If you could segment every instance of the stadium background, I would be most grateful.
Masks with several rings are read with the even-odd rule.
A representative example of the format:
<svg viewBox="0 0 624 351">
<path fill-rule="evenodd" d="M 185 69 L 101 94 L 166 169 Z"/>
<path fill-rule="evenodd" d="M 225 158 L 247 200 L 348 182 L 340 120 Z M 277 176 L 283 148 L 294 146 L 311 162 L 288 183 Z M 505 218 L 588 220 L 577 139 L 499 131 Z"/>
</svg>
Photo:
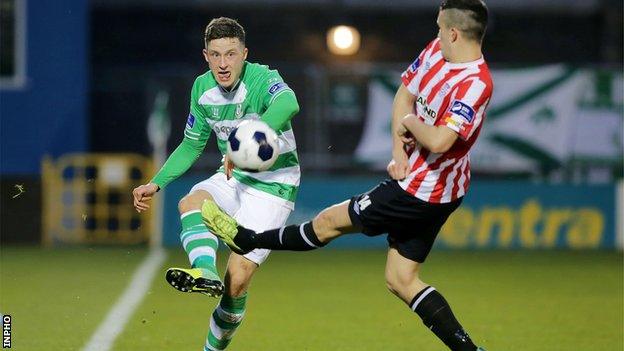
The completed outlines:
<svg viewBox="0 0 624 351">
<path fill-rule="evenodd" d="M 87 344 L 127 287 L 135 270 L 163 243 L 162 267 L 185 262 L 178 244 L 177 200 L 196 182 L 217 168 L 220 161 L 212 138 L 203 156 L 187 174 L 164 191 L 161 212 L 149 217 L 132 214 L 130 188 L 152 174 L 151 159 L 156 163 L 179 143 L 188 107 L 188 93 L 194 77 L 207 69 L 201 56 L 202 32 L 209 18 L 223 15 L 236 18 L 246 27 L 250 61 L 275 66 L 297 94 L 302 110 L 293 121 L 303 173 L 301 190 L 292 222 L 308 218 L 324 206 L 369 188 L 384 177 L 383 165 L 387 160 L 389 104 L 400 73 L 436 33 L 437 1 L 315 0 L 303 2 L 283 0 L 259 1 L 67 0 L 60 4 L 39 0 L 0 0 L 0 244 L 0 313 L 14 317 L 14 349 L 80 349 Z M 489 1 L 491 16 L 484 51 L 497 85 L 487 120 L 473 156 L 473 184 L 465 203 L 442 230 L 425 278 L 448 292 L 468 330 L 489 349 L 568 350 L 621 350 L 623 345 L 622 218 L 623 127 L 622 2 L 613 0 Z M 442 349 L 406 310 L 389 297 L 383 286 L 384 239 L 353 236 L 339 239 L 325 252 L 309 254 L 275 254 L 254 281 L 251 313 L 232 345 L 232 350 L 365 350 Z M 213 302 L 179 295 L 165 285 L 160 268 L 134 310 L 123 323 L 113 349 L 198 349 Z M 353 26 L 361 32 L 361 48 L 355 55 L 339 56 L 327 51 L 326 30 L 339 23 Z M 312 299 L 318 303 L 303 308 L 297 297 Z M 315 338 L 304 334 L 310 328 L 319 331 Z M 298 323 L 287 323 L 280 316 L 287 316 Z M 275 295 L 284 301 L 275 307 Z M 314 306 L 331 306 L 331 312 Z"/>
</svg>

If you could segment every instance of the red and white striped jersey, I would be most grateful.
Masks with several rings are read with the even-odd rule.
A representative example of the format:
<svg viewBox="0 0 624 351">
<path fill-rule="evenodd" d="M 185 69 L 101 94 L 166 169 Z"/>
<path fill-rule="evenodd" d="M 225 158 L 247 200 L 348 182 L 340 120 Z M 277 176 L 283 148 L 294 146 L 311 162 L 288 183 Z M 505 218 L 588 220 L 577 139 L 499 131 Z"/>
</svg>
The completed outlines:
<svg viewBox="0 0 624 351">
<path fill-rule="evenodd" d="M 414 113 L 428 125 L 445 126 L 457 132 L 458 138 L 446 153 L 434 153 L 419 145 L 411 151 L 409 159 L 411 170 L 407 178 L 399 182 L 401 187 L 418 198 L 431 203 L 446 203 L 461 197 L 466 193 L 470 179 L 470 168 L 469 151 L 478 136 L 493 89 L 493 85 L 488 66 L 483 58 L 467 63 L 449 63 L 442 56 L 439 39 L 435 39 L 428 45 L 402 75 L 402 81 L 405 86 L 416 98 Z"/>
</svg>

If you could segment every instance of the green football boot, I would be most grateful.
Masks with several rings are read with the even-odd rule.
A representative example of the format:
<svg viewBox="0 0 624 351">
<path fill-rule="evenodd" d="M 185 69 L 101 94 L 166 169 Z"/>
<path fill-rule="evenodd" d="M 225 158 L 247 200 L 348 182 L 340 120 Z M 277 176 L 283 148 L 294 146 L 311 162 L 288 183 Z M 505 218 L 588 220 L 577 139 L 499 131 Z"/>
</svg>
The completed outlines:
<svg viewBox="0 0 624 351">
<path fill-rule="evenodd" d="M 202 206 L 201 213 L 204 224 L 209 228 L 211 232 L 217 236 L 235 252 L 239 254 L 243 254 L 247 253 L 235 244 L 234 240 L 238 232 L 237 221 L 219 208 L 215 202 L 206 199 Z"/>
<path fill-rule="evenodd" d="M 166 272 L 166 279 L 168 283 L 176 289 L 182 292 L 195 292 L 204 294 L 211 297 L 219 297 L 223 294 L 224 286 L 218 274 L 207 269 L 195 268 L 186 269 L 182 268 L 169 268 Z"/>
</svg>

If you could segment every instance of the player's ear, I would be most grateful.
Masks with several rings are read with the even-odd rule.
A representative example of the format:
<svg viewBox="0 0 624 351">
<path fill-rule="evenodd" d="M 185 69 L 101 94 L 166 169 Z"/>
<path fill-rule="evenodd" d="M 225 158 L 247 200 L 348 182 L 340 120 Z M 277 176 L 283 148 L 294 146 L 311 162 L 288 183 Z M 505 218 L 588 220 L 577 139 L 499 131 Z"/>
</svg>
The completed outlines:
<svg viewBox="0 0 624 351">
<path fill-rule="evenodd" d="M 247 58 L 248 52 L 248 48 L 246 47 L 244 47 L 243 52 L 243 60 L 246 60 Z"/>
<path fill-rule="evenodd" d="M 202 53 L 206 62 L 209 62 L 209 58 L 207 49 L 205 47 L 202 51 Z"/>
<path fill-rule="evenodd" d="M 458 39 L 460 34 L 458 29 L 454 27 L 451 27 L 449 33 L 450 31 L 450 41 L 452 42 L 456 42 Z"/>
</svg>

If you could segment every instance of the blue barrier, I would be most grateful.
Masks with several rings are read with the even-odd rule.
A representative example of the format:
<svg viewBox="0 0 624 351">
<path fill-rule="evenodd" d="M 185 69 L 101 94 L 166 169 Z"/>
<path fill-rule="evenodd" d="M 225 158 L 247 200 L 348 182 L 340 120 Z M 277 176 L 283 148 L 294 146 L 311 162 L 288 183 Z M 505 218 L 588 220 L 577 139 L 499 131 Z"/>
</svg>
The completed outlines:
<svg viewBox="0 0 624 351">
<path fill-rule="evenodd" d="M 548 185 L 525 182 L 474 182 L 462 205 L 450 218 L 441 231 L 436 244 L 437 248 L 500 249 L 611 249 L 616 247 L 615 230 L 615 185 Z M 348 199 L 353 195 L 366 191 L 377 184 L 382 178 L 337 177 L 332 178 L 306 177 L 302 181 L 295 209 L 288 222 L 296 223 L 308 220 L 325 207 Z M 195 184 L 203 179 L 199 177 L 183 177 L 170 185 L 166 190 L 164 212 L 164 231 L 163 244 L 170 246 L 179 246 L 178 234 L 180 230 L 177 202 Z M 386 246 L 385 236 L 371 238 L 355 234 L 339 238 L 329 245 L 334 248 L 369 248 Z"/>
</svg>

